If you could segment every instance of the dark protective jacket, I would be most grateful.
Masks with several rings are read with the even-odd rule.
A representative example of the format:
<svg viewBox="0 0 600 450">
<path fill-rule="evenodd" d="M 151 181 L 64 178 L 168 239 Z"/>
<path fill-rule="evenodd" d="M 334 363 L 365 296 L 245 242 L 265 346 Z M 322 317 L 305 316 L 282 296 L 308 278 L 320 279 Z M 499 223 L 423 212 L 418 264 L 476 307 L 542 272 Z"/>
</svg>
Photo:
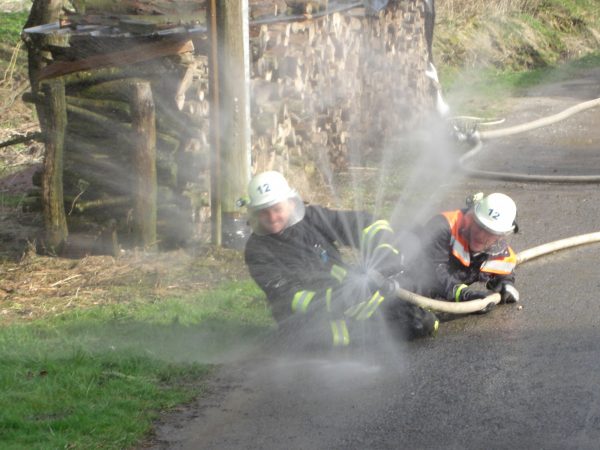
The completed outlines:
<svg viewBox="0 0 600 450">
<path fill-rule="evenodd" d="M 372 220 L 371 215 L 365 212 L 337 211 L 318 206 L 307 206 L 304 219 L 276 235 L 251 235 L 245 247 L 245 260 L 251 276 L 265 293 L 275 319 L 280 323 L 289 317 L 296 311 L 306 312 L 310 308 L 323 308 L 328 294 L 339 285 L 348 267 L 344 262 L 338 248 L 338 244 L 356 247 L 360 245 L 361 232 Z M 328 299 L 333 302 L 338 299 Z"/>
<path fill-rule="evenodd" d="M 457 210 L 445 212 L 435 216 L 419 231 L 423 253 L 417 276 L 419 280 L 421 294 L 430 297 L 454 300 L 455 286 L 462 284 L 469 285 L 476 282 L 484 282 L 489 289 L 498 290 L 503 282 L 514 282 L 514 269 L 516 265 L 516 255 L 503 238 L 494 247 L 486 252 L 475 254 L 470 251 L 467 239 L 464 238 L 465 216 L 468 209 Z"/>
</svg>

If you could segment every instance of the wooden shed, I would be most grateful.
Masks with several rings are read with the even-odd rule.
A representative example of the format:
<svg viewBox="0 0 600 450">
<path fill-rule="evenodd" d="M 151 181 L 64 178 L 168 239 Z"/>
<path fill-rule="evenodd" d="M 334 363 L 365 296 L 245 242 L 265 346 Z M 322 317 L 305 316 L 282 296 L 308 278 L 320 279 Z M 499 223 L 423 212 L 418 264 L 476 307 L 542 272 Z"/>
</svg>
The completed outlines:
<svg viewBox="0 0 600 450">
<path fill-rule="evenodd" d="M 27 27 L 30 58 L 48 51 L 52 58 L 33 74 L 31 97 L 40 112 L 41 127 L 46 136 L 48 160 L 63 142 L 62 167 L 44 169 L 58 173 L 40 175 L 47 185 L 60 183 L 66 231 L 58 234 L 57 244 L 80 232 L 111 237 L 97 252 L 113 252 L 117 246 L 183 247 L 195 239 L 205 239 L 211 210 L 211 96 L 209 90 L 209 59 L 211 40 L 207 29 L 207 1 L 177 0 L 74 0 L 74 10 L 63 11 L 56 22 Z M 280 170 L 301 185 L 326 186 L 335 171 L 343 170 L 353 161 L 376 153 L 391 135 L 416 127 L 434 106 L 435 90 L 425 72 L 431 59 L 433 0 L 336 0 L 249 0 L 250 171 Z M 50 202 L 58 187 L 40 189 L 40 206 L 51 212 Z M 64 137 L 55 132 L 63 126 Z"/>
</svg>

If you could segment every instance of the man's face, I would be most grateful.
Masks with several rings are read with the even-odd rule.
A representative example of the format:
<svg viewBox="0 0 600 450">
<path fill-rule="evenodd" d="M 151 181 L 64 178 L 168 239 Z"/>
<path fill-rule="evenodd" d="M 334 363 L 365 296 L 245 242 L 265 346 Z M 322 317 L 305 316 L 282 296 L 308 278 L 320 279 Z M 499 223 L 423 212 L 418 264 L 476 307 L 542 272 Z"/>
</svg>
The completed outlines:
<svg viewBox="0 0 600 450">
<path fill-rule="evenodd" d="M 502 237 L 491 233 L 481 227 L 475 220 L 471 220 L 469 228 L 468 244 L 471 251 L 475 253 L 482 252 L 488 249 L 494 245 L 494 244 Z"/>
<path fill-rule="evenodd" d="M 258 212 L 258 221 L 267 234 L 277 234 L 284 230 L 288 223 L 294 207 L 294 202 L 290 200 L 286 200 L 259 211 Z"/>
</svg>

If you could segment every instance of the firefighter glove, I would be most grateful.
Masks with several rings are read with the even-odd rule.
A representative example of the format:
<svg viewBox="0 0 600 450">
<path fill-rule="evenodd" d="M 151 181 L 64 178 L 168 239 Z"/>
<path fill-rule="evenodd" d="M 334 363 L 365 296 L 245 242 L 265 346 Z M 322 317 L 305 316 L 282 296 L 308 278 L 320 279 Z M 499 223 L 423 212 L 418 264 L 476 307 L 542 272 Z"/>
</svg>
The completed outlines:
<svg viewBox="0 0 600 450">
<path fill-rule="evenodd" d="M 367 285 L 369 292 L 373 293 L 378 290 L 381 290 L 384 285 L 385 280 L 386 280 L 384 276 L 379 272 L 375 270 L 369 270 L 366 274 Z"/>
<path fill-rule="evenodd" d="M 512 283 L 504 283 L 502 287 L 501 294 L 501 301 L 504 303 L 514 303 L 520 301 L 520 296 L 518 291 Z"/>
<path fill-rule="evenodd" d="M 386 278 L 381 285 L 379 291 L 384 298 L 391 298 L 396 296 L 397 288 L 401 287 L 398 281 L 392 278 Z"/>
<path fill-rule="evenodd" d="M 458 302 L 470 301 L 484 298 L 494 293 L 488 290 L 478 290 L 469 286 L 465 284 L 455 286 L 453 292 L 455 301 Z"/>
</svg>

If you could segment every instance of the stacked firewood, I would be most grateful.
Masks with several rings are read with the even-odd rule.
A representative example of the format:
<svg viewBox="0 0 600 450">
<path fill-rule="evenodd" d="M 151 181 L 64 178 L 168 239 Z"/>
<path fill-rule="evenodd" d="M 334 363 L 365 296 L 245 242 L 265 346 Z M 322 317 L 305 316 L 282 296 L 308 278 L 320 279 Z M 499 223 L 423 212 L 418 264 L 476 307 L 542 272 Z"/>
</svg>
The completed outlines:
<svg viewBox="0 0 600 450">
<path fill-rule="evenodd" d="M 262 25 L 254 30 L 252 75 L 253 147 L 254 163 L 257 170 L 268 168 L 288 170 L 290 165 L 316 165 L 323 174 L 341 170 L 381 149 L 389 139 L 416 127 L 433 104 L 426 72 L 428 57 L 424 34 L 424 8 L 421 1 L 399 1 L 375 15 L 367 15 L 361 8 L 344 13 L 338 12 L 312 20 Z M 315 10 L 319 2 L 288 2 L 296 7 L 301 3 Z"/>
</svg>

